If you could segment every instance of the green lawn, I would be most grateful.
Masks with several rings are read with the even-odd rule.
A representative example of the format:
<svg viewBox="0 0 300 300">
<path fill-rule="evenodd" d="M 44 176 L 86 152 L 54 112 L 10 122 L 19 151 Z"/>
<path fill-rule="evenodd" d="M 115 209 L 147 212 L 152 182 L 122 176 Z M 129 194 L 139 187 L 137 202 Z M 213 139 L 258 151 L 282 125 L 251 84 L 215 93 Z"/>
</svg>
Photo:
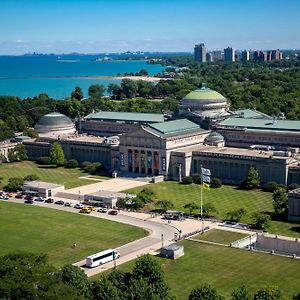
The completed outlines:
<svg viewBox="0 0 300 300">
<path fill-rule="evenodd" d="M 248 235 L 241 233 L 215 229 L 213 229 L 203 233 L 205 234 L 200 234 L 194 237 L 193 238 L 193 239 L 207 241 L 221 244 L 228 245 L 233 242 L 242 238 L 246 237 Z"/>
<path fill-rule="evenodd" d="M 246 286 L 248 290 L 254 293 L 259 289 L 265 286 L 274 285 L 279 287 L 284 294 L 285 299 L 291 299 L 292 295 L 300 292 L 300 278 L 298 275 L 300 271 L 300 261 L 289 258 L 285 258 L 261 253 L 251 252 L 244 250 L 195 242 L 186 240 L 180 243 L 184 246 L 185 255 L 177 260 L 166 259 L 155 257 L 162 265 L 165 275 L 166 280 L 173 294 L 180 300 L 188 299 L 190 291 L 204 283 L 208 283 L 214 287 L 224 296 L 229 299 L 233 289 L 242 285 Z M 129 271 L 132 269 L 134 262 L 130 262 L 119 267 L 120 270 Z M 99 275 L 91 278 L 95 279 L 99 278 Z"/>
<path fill-rule="evenodd" d="M 97 218 L 46 208 L 21 204 L 11 203 L 0 201 L 0 255 L 19 250 L 37 253 L 47 253 L 51 264 L 59 266 L 69 263 L 73 263 L 83 259 L 88 255 L 112 247 L 113 248 L 145 236 L 146 232 L 142 229 L 131 226 Z M 74 242 L 78 245 L 75 249 L 71 248 Z"/>
<path fill-rule="evenodd" d="M 220 188 L 207 190 L 203 190 L 203 203 L 213 203 L 217 209 L 216 218 L 225 219 L 227 211 L 243 208 L 248 212 L 242 219 L 240 222 L 251 223 L 251 215 L 256 212 L 260 211 L 265 212 L 273 212 L 272 201 L 272 194 L 258 190 L 249 191 L 241 190 L 233 186 L 224 185 Z M 148 186 L 146 187 L 150 189 L 154 191 L 158 200 L 169 200 L 173 202 L 175 209 L 182 210 L 184 204 L 194 201 L 200 205 L 200 190 L 199 185 L 183 185 L 173 181 L 166 181 Z M 295 237 L 300 237 L 300 224 L 272 221 L 268 232 Z M 138 188 L 130 189 L 129 192 L 136 193 L 145 187 L 140 187 Z"/>
<path fill-rule="evenodd" d="M 66 189 L 93 183 L 96 182 L 91 180 L 85 179 L 80 179 L 79 177 L 88 175 L 80 170 L 76 168 L 77 169 L 67 169 L 62 167 L 58 168 L 47 168 L 38 166 L 37 164 L 31 161 L 22 161 L 24 162 L 10 163 L 5 163 L 0 166 L 0 175 L 3 179 L 2 182 L 2 186 L 6 185 L 9 178 L 14 177 L 25 177 L 26 175 L 35 174 L 39 176 L 40 180 L 49 182 L 58 183 L 64 184 Z"/>
</svg>

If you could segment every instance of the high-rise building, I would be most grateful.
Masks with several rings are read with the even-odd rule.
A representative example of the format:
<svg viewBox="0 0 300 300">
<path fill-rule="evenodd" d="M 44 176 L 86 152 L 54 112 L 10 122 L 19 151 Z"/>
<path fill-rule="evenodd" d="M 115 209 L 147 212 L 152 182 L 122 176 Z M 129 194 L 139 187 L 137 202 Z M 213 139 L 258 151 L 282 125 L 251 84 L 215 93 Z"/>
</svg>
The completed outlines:
<svg viewBox="0 0 300 300">
<path fill-rule="evenodd" d="M 213 62 L 214 60 L 213 54 L 210 52 L 206 54 L 206 61 L 209 62 Z"/>
<path fill-rule="evenodd" d="M 206 61 L 206 48 L 204 44 L 205 43 L 203 43 L 195 45 L 194 50 L 194 57 L 195 61 L 202 63 L 205 63 Z"/>
<path fill-rule="evenodd" d="M 215 61 L 223 60 L 222 59 L 222 52 L 219 50 L 214 50 L 216 51 L 212 51 L 213 59 Z"/>
<path fill-rule="evenodd" d="M 257 50 L 258 51 L 254 51 L 253 58 L 253 60 L 259 60 L 261 51 Z"/>
<path fill-rule="evenodd" d="M 271 59 L 274 60 L 281 60 L 282 58 L 282 52 L 278 49 L 271 51 Z"/>
<path fill-rule="evenodd" d="M 268 52 L 264 51 L 260 51 L 259 58 L 260 61 L 264 62 L 268 60 Z"/>
<path fill-rule="evenodd" d="M 250 51 L 246 50 L 242 52 L 242 61 L 249 61 L 250 59 Z"/>
<path fill-rule="evenodd" d="M 235 50 L 231 47 L 226 47 L 228 48 L 224 49 L 224 60 L 227 62 L 234 62 L 235 60 Z"/>
</svg>

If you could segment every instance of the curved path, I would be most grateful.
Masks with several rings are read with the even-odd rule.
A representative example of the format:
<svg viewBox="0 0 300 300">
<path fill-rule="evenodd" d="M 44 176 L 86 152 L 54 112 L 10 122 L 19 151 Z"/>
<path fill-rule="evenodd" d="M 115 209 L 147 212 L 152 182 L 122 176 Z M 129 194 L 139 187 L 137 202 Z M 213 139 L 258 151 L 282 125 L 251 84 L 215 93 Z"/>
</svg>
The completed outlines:
<svg viewBox="0 0 300 300">
<path fill-rule="evenodd" d="M 93 212 L 87 215 L 89 216 L 96 217 L 131 225 L 142 228 L 148 231 L 149 235 L 145 237 L 116 248 L 121 255 L 121 257 L 116 261 L 117 265 L 127 262 L 136 258 L 137 256 L 148 253 L 155 253 L 162 245 L 167 245 L 173 242 L 174 234 L 179 232 L 177 228 L 166 223 L 163 223 L 152 221 L 151 218 L 143 219 L 120 212 L 118 215 L 111 215 L 97 212 Z M 114 267 L 114 262 L 106 263 L 105 265 L 93 268 L 85 268 L 85 259 L 73 264 L 82 268 L 89 277 Z M 79 213 L 78 210 L 71 207 L 67 207 L 59 205 L 35 202 L 33 205 L 49 208 L 61 210 L 74 213 Z M 23 203 L 23 200 L 15 199 L 10 199 L 8 202 Z"/>
</svg>

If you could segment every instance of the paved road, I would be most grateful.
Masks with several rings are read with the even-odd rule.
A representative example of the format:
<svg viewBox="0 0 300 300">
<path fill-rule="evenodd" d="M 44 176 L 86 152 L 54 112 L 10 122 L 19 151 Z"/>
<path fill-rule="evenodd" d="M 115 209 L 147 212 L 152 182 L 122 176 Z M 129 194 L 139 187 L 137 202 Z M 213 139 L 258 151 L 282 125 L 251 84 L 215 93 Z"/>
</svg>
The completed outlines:
<svg viewBox="0 0 300 300">
<path fill-rule="evenodd" d="M 176 227 L 168 225 L 167 223 L 161 223 L 155 222 L 150 219 L 143 219 L 121 213 L 116 216 L 97 212 L 91 212 L 88 216 L 106 219 L 143 228 L 149 232 L 148 236 L 116 248 L 121 255 L 121 256 L 117 261 L 118 265 L 124 263 L 136 258 L 137 256 L 148 253 L 153 253 L 160 248 L 162 244 L 167 245 L 171 243 L 175 233 L 179 233 Z M 108 263 L 102 266 L 91 269 L 84 267 L 85 259 L 73 264 L 82 268 L 88 276 L 92 276 L 109 269 L 113 267 L 113 263 Z M 78 210 L 71 207 L 67 207 L 59 205 L 35 202 L 33 205 L 66 211 L 74 213 L 79 213 Z M 8 202 L 23 203 L 23 200 L 15 199 L 10 199 Z M 23 205 L 29 205 L 28 203 Z"/>
</svg>

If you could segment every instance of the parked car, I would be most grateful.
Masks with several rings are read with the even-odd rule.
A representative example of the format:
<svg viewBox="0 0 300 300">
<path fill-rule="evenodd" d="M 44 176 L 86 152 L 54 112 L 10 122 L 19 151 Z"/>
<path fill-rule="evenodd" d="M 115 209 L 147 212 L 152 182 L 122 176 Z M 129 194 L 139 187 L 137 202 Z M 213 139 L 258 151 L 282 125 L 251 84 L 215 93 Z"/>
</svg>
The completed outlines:
<svg viewBox="0 0 300 300">
<path fill-rule="evenodd" d="M 33 200 L 33 196 L 31 195 L 26 195 L 25 198 L 25 200 Z"/>
<path fill-rule="evenodd" d="M 4 200 L 8 200 L 10 198 L 8 196 L 4 195 L 2 196 L 0 196 L 0 199 Z"/>
<path fill-rule="evenodd" d="M 83 204 L 79 203 L 78 203 L 74 205 L 74 208 L 77 209 L 81 209 L 85 206 Z"/>
<path fill-rule="evenodd" d="M 35 202 L 31 199 L 25 199 L 24 203 L 28 204 L 32 204 Z"/>
<path fill-rule="evenodd" d="M 108 210 L 105 208 L 100 208 L 96 211 L 103 213 L 107 213 Z"/>
<path fill-rule="evenodd" d="M 83 213 L 89 213 L 87 214 L 91 213 L 91 209 L 88 207 L 84 207 L 78 212 Z"/>
<path fill-rule="evenodd" d="M 51 198 L 49 198 L 45 200 L 45 203 L 54 203 L 54 200 Z"/>
<path fill-rule="evenodd" d="M 95 211 L 96 211 L 96 208 L 92 206 L 88 206 L 88 208 L 92 211 L 90 212 Z"/>
<path fill-rule="evenodd" d="M 21 194 L 17 194 L 16 193 L 15 198 L 19 199 L 23 199 L 25 197 Z"/>
<path fill-rule="evenodd" d="M 14 194 L 12 193 L 7 193 L 7 196 L 10 197 L 14 197 Z"/>
<path fill-rule="evenodd" d="M 42 197 L 37 197 L 36 196 L 35 201 L 39 202 L 43 202 L 46 200 Z"/>
<path fill-rule="evenodd" d="M 60 200 L 58 200 L 53 203 L 59 205 L 64 205 L 64 201 Z"/>
<path fill-rule="evenodd" d="M 66 206 L 71 207 L 72 205 L 72 203 L 70 202 L 65 202 L 64 206 Z"/>
<path fill-rule="evenodd" d="M 113 215 L 118 215 L 118 211 L 116 210 L 110 210 L 108 213 L 108 214 Z"/>
</svg>

